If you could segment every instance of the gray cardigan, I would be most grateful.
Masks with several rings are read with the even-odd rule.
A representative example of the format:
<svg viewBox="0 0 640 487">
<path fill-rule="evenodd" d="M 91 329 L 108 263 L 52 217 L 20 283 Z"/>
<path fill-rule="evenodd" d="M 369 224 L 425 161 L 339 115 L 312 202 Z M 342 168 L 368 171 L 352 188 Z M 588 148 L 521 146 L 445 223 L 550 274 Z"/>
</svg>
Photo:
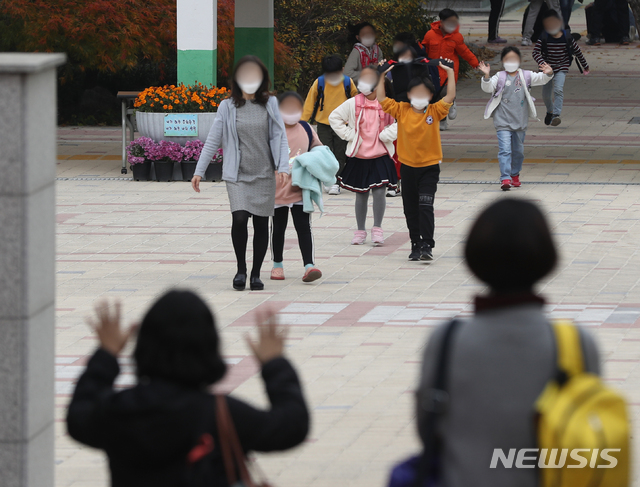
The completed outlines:
<svg viewBox="0 0 640 487">
<path fill-rule="evenodd" d="M 236 107 L 231 99 L 226 99 L 220 103 L 216 117 L 208 135 L 196 167 L 195 175 L 203 177 L 208 166 L 217 150 L 222 146 L 223 152 L 223 164 L 222 179 L 226 181 L 237 182 L 238 173 L 241 156 L 236 128 Z M 273 158 L 275 171 L 289 174 L 289 150 L 285 127 L 280 114 L 276 97 L 270 96 L 266 107 L 269 117 L 269 143 Z"/>
<path fill-rule="evenodd" d="M 494 448 L 502 448 L 506 455 L 510 448 L 537 448 L 533 418 L 534 404 L 547 382 L 554 376 L 556 360 L 555 342 L 550 324 L 540 304 L 520 304 L 513 306 L 480 311 L 472 319 L 463 321 L 453 336 L 447 374 L 450 402 L 448 410 L 439 421 L 437 428 L 443 439 L 443 485 L 450 487 L 537 487 L 536 469 L 505 468 L 499 463 L 497 468 L 489 468 Z M 442 342 L 444 327 L 438 327 L 432 334 L 425 350 L 420 390 L 424 390 L 432 383 L 436 361 Z M 599 374 L 599 360 L 595 342 L 589 333 L 580 328 L 585 367 L 588 371 Z"/>
</svg>

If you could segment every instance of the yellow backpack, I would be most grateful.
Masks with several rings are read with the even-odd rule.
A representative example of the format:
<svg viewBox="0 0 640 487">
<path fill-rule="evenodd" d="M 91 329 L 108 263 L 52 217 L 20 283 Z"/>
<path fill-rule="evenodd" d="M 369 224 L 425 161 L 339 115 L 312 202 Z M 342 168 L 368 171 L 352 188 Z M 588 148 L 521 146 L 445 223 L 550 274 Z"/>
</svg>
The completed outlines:
<svg viewBox="0 0 640 487">
<path fill-rule="evenodd" d="M 536 402 L 539 476 L 541 487 L 628 487 L 630 480 L 630 428 L 625 401 L 621 395 L 604 384 L 599 376 L 585 371 L 579 331 L 572 323 L 557 322 L 553 325 L 558 353 L 558 376 L 549 382 Z"/>
</svg>

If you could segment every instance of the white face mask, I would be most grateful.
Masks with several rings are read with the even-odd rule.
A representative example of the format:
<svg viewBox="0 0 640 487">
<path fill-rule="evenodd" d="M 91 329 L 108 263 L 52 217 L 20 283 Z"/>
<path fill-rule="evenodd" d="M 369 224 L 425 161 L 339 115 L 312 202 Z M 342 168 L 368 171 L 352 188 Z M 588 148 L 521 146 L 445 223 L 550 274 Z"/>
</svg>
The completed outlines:
<svg viewBox="0 0 640 487">
<path fill-rule="evenodd" d="M 281 116 L 283 120 L 286 125 L 294 125 L 298 123 L 301 119 L 302 115 L 302 112 L 298 112 L 294 113 L 281 113 Z"/>
<path fill-rule="evenodd" d="M 255 94 L 262 84 L 263 80 L 261 80 L 253 82 L 246 82 L 238 80 L 237 81 L 238 85 L 243 92 L 250 95 Z"/>
<path fill-rule="evenodd" d="M 363 94 L 366 96 L 371 94 L 375 88 L 375 84 L 362 80 L 360 80 L 357 85 L 358 90 Z"/>
<path fill-rule="evenodd" d="M 422 110 L 426 109 L 430 102 L 430 98 L 412 98 L 410 101 L 413 108 L 417 109 L 418 110 Z"/>
<path fill-rule="evenodd" d="M 517 71 L 521 63 L 517 62 L 505 62 L 504 61 L 503 66 L 506 71 L 510 73 Z"/>
<path fill-rule="evenodd" d="M 414 60 L 410 58 L 403 58 L 398 60 L 399 63 L 404 64 L 410 63 Z"/>
<path fill-rule="evenodd" d="M 450 33 L 454 32 L 457 29 L 457 25 L 455 25 L 443 24 L 443 28 L 445 32 Z"/>
<path fill-rule="evenodd" d="M 373 46 L 375 44 L 375 40 L 376 40 L 375 36 L 371 36 L 369 37 L 363 37 L 361 38 L 361 42 L 364 46 L 369 47 Z"/>
<path fill-rule="evenodd" d="M 549 35 L 553 36 L 557 35 L 560 31 L 560 29 L 559 27 L 554 29 L 548 30 L 547 31 Z"/>
<path fill-rule="evenodd" d="M 337 75 L 339 76 L 334 76 L 326 77 L 325 75 L 325 79 L 331 86 L 336 86 L 340 85 L 343 81 L 344 77 L 344 75 Z"/>
</svg>

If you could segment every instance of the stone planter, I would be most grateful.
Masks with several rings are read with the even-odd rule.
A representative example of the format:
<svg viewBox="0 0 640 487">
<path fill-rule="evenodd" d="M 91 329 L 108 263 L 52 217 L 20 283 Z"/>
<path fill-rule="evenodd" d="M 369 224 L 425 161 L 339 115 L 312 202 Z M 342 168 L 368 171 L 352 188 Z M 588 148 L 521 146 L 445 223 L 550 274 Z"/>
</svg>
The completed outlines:
<svg viewBox="0 0 640 487">
<path fill-rule="evenodd" d="M 149 181 L 151 176 L 151 165 L 152 167 L 151 161 L 148 160 L 143 163 L 135 164 L 131 164 L 130 166 L 133 173 L 133 179 L 137 181 Z"/>
<path fill-rule="evenodd" d="M 182 145 L 189 141 L 198 139 L 205 142 L 211 127 L 218 113 L 212 112 L 198 113 L 198 136 L 177 137 L 173 136 L 167 137 L 164 136 L 164 121 L 165 113 L 157 113 L 136 111 L 136 122 L 140 135 L 148 137 L 157 142 L 164 140 L 175 142 Z"/>
</svg>

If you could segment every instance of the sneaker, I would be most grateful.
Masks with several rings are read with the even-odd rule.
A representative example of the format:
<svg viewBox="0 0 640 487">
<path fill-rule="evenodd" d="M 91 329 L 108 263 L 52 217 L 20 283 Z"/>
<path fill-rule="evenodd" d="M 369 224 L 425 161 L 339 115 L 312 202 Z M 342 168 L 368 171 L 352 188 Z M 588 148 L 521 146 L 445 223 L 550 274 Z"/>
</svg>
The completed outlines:
<svg viewBox="0 0 640 487">
<path fill-rule="evenodd" d="M 553 117 L 553 114 L 548 112 L 547 111 L 544 121 L 545 125 L 549 126 Z"/>
<path fill-rule="evenodd" d="M 491 44 L 503 44 L 507 43 L 507 40 L 498 36 L 494 39 L 488 39 L 488 43 Z"/>
<path fill-rule="evenodd" d="M 362 245 L 364 244 L 366 240 L 367 232 L 363 230 L 357 230 L 354 232 L 354 236 L 351 243 L 353 245 Z"/>
<path fill-rule="evenodd" d="M 337 184 L 335 184 L 331 186 L 327 192 L 330 195 L 339 195 L 340 193 L 340 186 Z"/>
<path fill-rule="evenodd" d="M 530 39 L 523 37 L 521 42 L 521 46 L 532 46 L 532 41 Z"/>
<path fill-rule="evenodd" d="M 621 45 L 629 45 L 630 43 L 630 38 L 628 36 L 624 36 L 621 41 L 620 44 Z"/>
<path fill-rule="evenodd" d="M 418 242 L 412 242 L 411 252 L 408 258 L 411 261 L 419 261 L 421 256 L 421 253 L 422 243 Z"/>
<path fill-rule="evenodd" d="M 576 42 L 580 40 L 582 36 L 578 33 L 577 32 L 573 33 L 572 31 L 571 36 Z"/>
<path fill-rule="evenodd" d="M 285 280 L 284 269 L 280 267 L 273 267 L 271 271 L 270 279 L 273 280 Z"/>
<path fill-rule="evenodd" d="M 512 179 L 505 179 L 501 181 L 501 188 L 503 191 L 507 191 L 510 190 L 512 181 L 510 180 Z"/>
<path fill-rule="evenodd" d="M 445 131 L 448 130 L 448 122 L 447 118 L 444 118 L 444 119 L 440 121 L 440 129 L 441 131 Z"/>
<path fill-rule="evenodd" d="M 373 244 L 381 245 L 384 243 L 384 239 L 383 230 L 379 227 L 373 227 L 371 231 L 371 240 Z"/>
<path fill-rule="evenodd" d="M 322 277 L 322 274 L 320 270 L 314 267 L 312 267 L 307 269 L 302 279 L 302 281 L 308 283 L 308 282 L 312 282 Z"/>
<path fill-rule="evenodd" d="M 423 243 L 420 253 L 420 260 L 423 261 L 432 261 L 433 259 L 432 247 L 429 245 L 425 243 Z"/>
<path fill-rule="evenodd" d="M 592 46 L 600 46 L 601 44 L 601 39 L 597 37 L 591 37 L 586 43 L 587 45 Z"/>
<path fill-rule="evenodd" d="M 512 186 L 515 188 L 521 187 L 521 182 L 518 174 L 514 176 L 512 176 Z"/>
<path fill-rule="evenodd" d="M 456 101 L 454 100 L 453 104 L 450 109 L 448 114 L 448 118 L 451 120 L 455 120 L 455 119 L 457 116 L 457 110 Z"/>
<path fill-rule="evenodd" d="M 399 192 L 397 189 L 389 188 L 388 188 L 386 192 L 386 197 L 395 197 L 397 196 Z"/>
<path fill-rule="evenodd" d="M 561 121 L 561 120 L 560 116 L 556 115 L 555 114 L 552 118 L 551 123 L 550 121 L 551 126 L 556 126 L 560 125 Z"/>
</svg>

